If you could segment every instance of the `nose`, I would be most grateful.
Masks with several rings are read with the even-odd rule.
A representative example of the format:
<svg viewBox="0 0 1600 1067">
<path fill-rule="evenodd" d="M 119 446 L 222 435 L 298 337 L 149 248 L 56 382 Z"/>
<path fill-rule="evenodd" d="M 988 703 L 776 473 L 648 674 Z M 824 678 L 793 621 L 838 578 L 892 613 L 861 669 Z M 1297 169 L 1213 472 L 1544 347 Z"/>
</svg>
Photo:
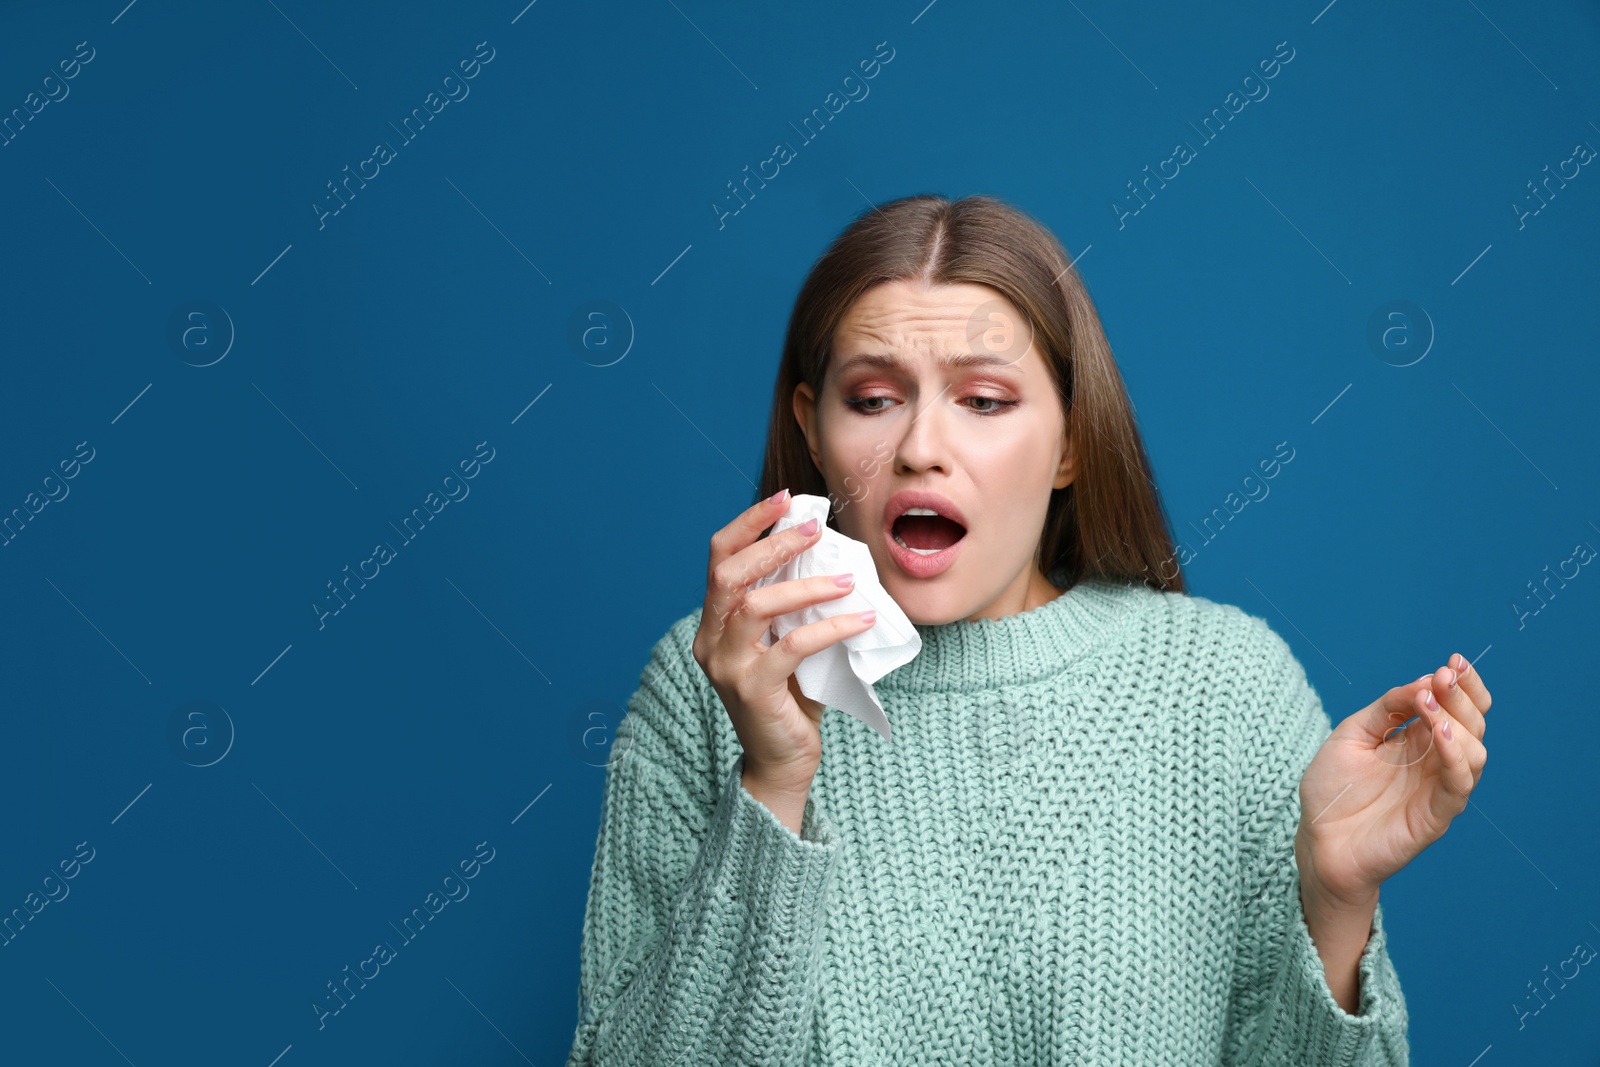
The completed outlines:
<svg viewBox="0 0 1600 1067">
<path fill-rule="evenodd" d="M 897 475 L 934 469 L 949 474 L 949 458 L 942 425 L 947 405 L 941 402 L 949 388 L 947 384 L 933 399 L 919 406 L 905 426 L 895 450 L 895 468 Z"/>
</svg>

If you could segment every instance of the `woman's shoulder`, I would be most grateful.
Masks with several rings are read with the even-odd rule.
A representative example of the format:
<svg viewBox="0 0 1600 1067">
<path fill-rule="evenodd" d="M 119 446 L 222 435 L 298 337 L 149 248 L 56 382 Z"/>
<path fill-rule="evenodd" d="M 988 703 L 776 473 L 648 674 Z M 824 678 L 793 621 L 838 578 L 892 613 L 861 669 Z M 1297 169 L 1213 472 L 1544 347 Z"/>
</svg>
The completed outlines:
<svg viewBox="0 0 1600 1067">
<path fill-rule="evenodd" d="M 1147 613 L 1155 625 L 1168 627 L 1176 638 L 1201 638 L 1241 653 L 1262 651 L 1264 647 L 1286 644 L 1264 616 L 1257 616 L 1236 605 L 1194 593 L 1151 589 L 1147 587 L 1149 598 L 1155 602 L 1155 610 Z"/>
<path fill-rule="evenodd" d="M 727 720 L 715 691 L 693 654 L 693 643 L 700 624 L 702 609 L 698 607 L 673 621 L 651 647 L 618 733 L 618 742 L 630 745 L 631 753 L 682 776 L 687 781 L 704 781 L 711 772 L 711 754 L 719 740 L 717 715 Z"/>
<path fill-rule="evenodd" d="M 690 654 L 694 637 L 698 630 L 703 608 L 697 605 L 694 609 L 672 621 L 650 650 L 652 658 L 666 657 L 673 658 L 679 653 Z"/>
<path fill-rule="evenodd" d="M 1289 644 L 1264 616 L 1254 614 L 1237 605 L 1193 593 L 1151 590 L 1156 602 L 1154 609 L 1140 614 L 1150 640 L 1165 647 L 1160 651 L 1212 676 L 1218 686 L 1232 691 L 1234 697 L 1250 696 L 1263 698 L 1244 702 L 1246 706 L 1260 706 L 1306 685 L 1306 674 Z"/>
<path fill-rule="evenodd" d="M 697 686 L 702 680 L 708 683 L 693 656 L 693 642 L 698 631 L 703 609 L 699 606 L 673 620 L 650 647 L 646 670 L 654 667 L 670 672 L 680 684 L 691 683 Z"/>
</svg>

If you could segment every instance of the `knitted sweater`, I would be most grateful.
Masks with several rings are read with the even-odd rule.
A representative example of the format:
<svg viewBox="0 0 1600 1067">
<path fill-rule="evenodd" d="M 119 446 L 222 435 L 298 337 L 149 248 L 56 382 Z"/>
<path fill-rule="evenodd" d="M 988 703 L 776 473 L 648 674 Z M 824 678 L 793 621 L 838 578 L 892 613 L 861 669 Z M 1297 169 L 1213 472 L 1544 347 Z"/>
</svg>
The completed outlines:
<svg viewBox="0 0 1600 1067">
<path fill-rule="evenodd" d="M 797 835 L 741 785 L 742 751 L 724 706 L 690 652 L 701 610 L 679 619 L 655 645 L 617 734 L 608 768 L 581 942 L 579 1017 L 567 1067 L 641 1065 L 1166 1065 L 1406 1065 L 1408 1011 L 1386 947 L 1380 903 L 1360 965 L 1359 1011 L 1351 1015 L 1334 1000 L 1302 913 L 1292 844 L 1300 815 L 1298 781 L 1332 724 L 1289 646 L 1262 619 L 1205 598 L 1090 577 L 1041 607 L 998 619 L 920 626 L 921 653 L 874 685 L 892 726 L 892 743 L 855 718 L 829 708 L 822 721 L 822 756 Z"/>
</svg>

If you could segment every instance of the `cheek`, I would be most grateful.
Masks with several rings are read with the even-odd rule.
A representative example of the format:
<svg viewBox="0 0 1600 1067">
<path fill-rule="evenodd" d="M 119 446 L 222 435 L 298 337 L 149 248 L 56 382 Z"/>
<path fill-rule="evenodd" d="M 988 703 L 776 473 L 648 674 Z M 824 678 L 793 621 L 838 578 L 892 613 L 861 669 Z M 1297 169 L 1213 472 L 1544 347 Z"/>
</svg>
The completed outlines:
<svg viewBox="0 0 1600 1067">
<path fill-rule="evenodd" d="M 1012 486 L 1022 486 L 1053 477 L 1056 456 L 1061 446 L 1060 427 L 1040 419 L 1027 420 L 1017 419 L 997 432 L 985 435 L 982 442 L 967 450 L 967 460 L 971 468 Z"/>
<path fill-rule="evenodd" d="M 879 488 L 889 472 L 893 451 L 880 436 L 868 434 L 852 440 L 834 442 L 825 452 L 828 494 L 837 527 L 851 538 L 870 542 L 884 494 Z"/>
<path fill-rule="evenodd" d="M 893 451 L 881 434 L 865 427 L 857 427 L 849 431 L 837 434 L 825 443 L 822 452 L 826 465 L 824 472 L 831 489 L 843 496 L 857 491 L 862 484 L 874 480 L 880 475 Z"/>
<path fill-rule="evenodd" d="M 1025 540 L 1035 535 L 1035 528 L 1047 510 L 1057 468 L 1055 460 L 1058 445 L 1045 427 L 1001 438 L 992 434 L 981 446 L 965 450 L 957 462 L 985 502 L 985 514 L 1008 517 L 990 527 L 993 532 L 1016 536 Z"/>
</svg>

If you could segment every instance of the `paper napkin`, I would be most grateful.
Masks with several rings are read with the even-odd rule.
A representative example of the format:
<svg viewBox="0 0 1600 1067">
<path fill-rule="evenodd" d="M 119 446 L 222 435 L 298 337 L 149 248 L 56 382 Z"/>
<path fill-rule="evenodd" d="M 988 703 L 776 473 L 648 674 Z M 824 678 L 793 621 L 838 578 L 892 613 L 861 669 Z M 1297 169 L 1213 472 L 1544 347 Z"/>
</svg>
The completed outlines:
<svg viewBox="0 0 1600 1067">
<path fill-rule="evenodd" d="M 821 526 L 821 538 L 813 546 L 753 583 L 754 588 L 798 578 L 854 573 L 855 585 L 851 592 L 774 618 L 769 637 L 774 643 L 798 627 L 840 614 L 877 610 L 876 624 L 803 660 L 794 674 L 804 696 L 858 718 L 889 740 L 892 732 L 872 683 L 917 656 L 923 643 L 914 625 L 882 586 L 868 546 L 827 526 L 829 500 L 819 495 L 799 494 L 793 496 L 787 513 L 778 520 L 770 536 L 815 517 Z"/>
</svg>

